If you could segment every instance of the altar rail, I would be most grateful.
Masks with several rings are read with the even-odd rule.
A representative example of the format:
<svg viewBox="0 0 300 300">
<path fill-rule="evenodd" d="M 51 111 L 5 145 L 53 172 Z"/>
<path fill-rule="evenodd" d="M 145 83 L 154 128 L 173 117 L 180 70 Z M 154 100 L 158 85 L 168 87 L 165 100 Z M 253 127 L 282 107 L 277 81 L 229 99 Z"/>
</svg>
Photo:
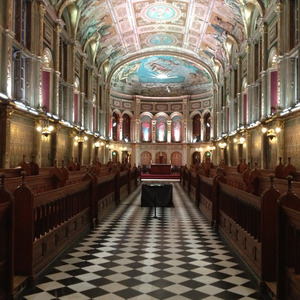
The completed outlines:
<svg viewBox="0 0 300 300">
<path fill-rule="evenodd" d="M 8 178 L 6 182 L 8 186 L 14 186 L 16 179 L 20 182 L 13 194 L 4 186 L 4 175 L 2 175 L 2 183 L 0 189 L 0 221 L 1 225 L 0 232 L 1 245 L 0 250 L 0 299 L 7 299 L 15 297 L 25 285 L 32 284 L 41 273 L 62 253 L 85 233 L 89 231 L 109 209 L 119 204 L 138 184 L 138 173 L 136 167 L 128 170 L 120 171 L 116 169 L 109 175 L 100 177 L 90 168 L 76 184 L 71 184 L 57 188 L 45 189 L 47 191 L 34 193 L 28 183 L 34 183 L 30 176 L 26 177 L 24 172 L 21 178 Z M 47 181 L 43 175 L 36 175 L 36 181 L 43 182 L 47 185 L 54 180 L 48 174 Z M 20 284 L 16 284 L 16 278 L 24 278 Z"/>
<path fill-rule="evenodd" d="M 206 216 L 216 230 L 231 244 L 257 277 L 258 283 L 263 282 L 265 287 L 276 286 L 272 291 L 275 295 L 277 286 L 278 292 L 278 299 L 300 299 L 300 201 L 294 192 L 300 192 L 300 182 L 293 182 L 293 193 L 291 187 L 292 176 L 288 180 L 276 179 L 272 176 L 266 177 L 261 176 L 256 179 L 265 183 L 266 188 L 259 196 L 238 188 L 236 185 L 232 186 L 232 181 L 228 181 L 223 169 L 219 169 L 212 178 L 191 171 L 182 167 L 181 184 L 190 197 Z M 277 185 L 281 188 L 278 192 Z"/>
</svg>

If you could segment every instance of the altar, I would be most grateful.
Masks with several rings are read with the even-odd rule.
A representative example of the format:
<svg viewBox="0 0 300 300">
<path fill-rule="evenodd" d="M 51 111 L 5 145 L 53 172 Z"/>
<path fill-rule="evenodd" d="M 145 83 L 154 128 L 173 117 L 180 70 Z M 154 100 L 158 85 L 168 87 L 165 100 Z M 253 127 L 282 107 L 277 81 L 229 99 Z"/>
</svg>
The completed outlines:
<svg viewBox="0 0 300 300">
<path fill-rule="evenodd" d="M 151 164 L 150 167 L 150 173 L 153 174 L 171 174 L 171 164 Z"/>
<path fill-rule="evenodd" d="M 153 206 L 162 207 L 173 207 L 174 205 L 173 206 L 172 196 L 173 188 L 172 184 L 160 184 L 156 183 L 154 184 L 142 184 L 141 201 L 141 206 L 144 207 L 155 207 Z"/>
</svg>

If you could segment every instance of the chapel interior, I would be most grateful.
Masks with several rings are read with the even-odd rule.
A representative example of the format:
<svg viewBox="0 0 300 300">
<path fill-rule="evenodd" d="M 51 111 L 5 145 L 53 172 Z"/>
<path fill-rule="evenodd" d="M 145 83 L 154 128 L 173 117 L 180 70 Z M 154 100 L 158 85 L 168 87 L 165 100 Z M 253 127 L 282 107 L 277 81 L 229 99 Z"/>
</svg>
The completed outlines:
<svg viewBox="0 0 300 300">
<path fill-rule="evenodd" d="M 254 276 L 256 282 L 271 299 L 300 299 L 300 201 L 297 195 L 300 190 L 300 79 L 300 4 L 298 0 L 31 0 L 0 0 L 0 168 L 1 177 L 0 198 L 0 237 L 3 242 L 0 251 L 0 299 L 17 298 L 67 247 L 99 222 L 106 212 L 119 210 L 123 200 L 141 188 L 142 179 L 165 181 L 174 179 L 174 199 L 181 202 L 177 185 L 190 197 L 188 211 L 201 211 L 211 225 L 225 240 Z M 85 198 L 84 204 L 56 204 L 72 192 L 81 193 L 71 199 Z M 207 299 L 261 299 L 256 297 L 235 298 L 208 294 Z M 17 268 L 23 264 L 21 247 L 31 261 L 31 266 Z M 186 298 L 179 293 L 171 299 L 193 299 L 186 291 Z M 131 299 L 120 292 L 119 297 L 98 299 Z M 148 299 L 168 299 L 160 295 Z M 58 214 L 67 209 L 67 217 Z M 63 227 L 64 237 L 57 230 Z M 72 229 L 66 224 L 72 219 Z"/>
</svg>

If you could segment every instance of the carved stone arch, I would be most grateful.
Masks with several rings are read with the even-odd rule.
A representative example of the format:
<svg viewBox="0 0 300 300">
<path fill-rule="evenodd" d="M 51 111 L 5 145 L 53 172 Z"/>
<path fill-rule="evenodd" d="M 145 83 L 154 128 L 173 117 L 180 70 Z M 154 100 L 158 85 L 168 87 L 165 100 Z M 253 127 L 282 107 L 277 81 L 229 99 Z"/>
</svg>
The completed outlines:
<svg viewBox="0 0 300 300">
<path fill-rule="evenodd" d="M 147 116 L 151 118 L 149 119 L 154 119 L 154 115 L 152 113 L 148 112 L 144 112 L 140 114 L 140 120 L 143 116 Z"/>
<path fill-rule="evenodd" d="M 53 58 L 51 50 L 47 47 L 45 49 L 44 47 L 43 56 L 43 68 L 50 69 L 54 68 L 53 67 Z"/>
<path fill-rule="evenodd" d="M 155 114 L 154 119 L 157 119 L 162 116 L 166 118 L 168 121 L 170 119 L 169 115 L 164 112 L 157 112 L 159 113 Z"/>
<path fill-rule="evenodd" d="M 133 113 L 131 111 L 127 110 L 126 110 L 122 112 L 121 115 L 123 118 L 123 115 L 127 114 L 130 118 L 133 118 Z"/>
<path fill-rule="evenodd" d="M 183 116 L 182 113 L 178 112 L 173 112 L 170 116 L 169 118 L 172 120 L 175 116 L 177 116 L 181 117 L 182 120 Z"/>
</svg>

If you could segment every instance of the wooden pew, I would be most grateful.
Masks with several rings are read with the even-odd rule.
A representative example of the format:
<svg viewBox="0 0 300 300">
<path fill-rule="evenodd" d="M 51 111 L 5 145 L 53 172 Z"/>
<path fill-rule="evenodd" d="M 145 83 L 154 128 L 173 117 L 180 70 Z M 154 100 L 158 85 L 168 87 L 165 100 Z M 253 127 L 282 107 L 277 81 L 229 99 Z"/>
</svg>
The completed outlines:
<svg viewBox="0 0 300 300">
<path fill-rule="evenodd" d="M 300 298 L 300 198 L 296 195 L 292 189 L 292 177 L 288 176 L 288 188 L 286 192 L 278 198 L 278 252 L 277 295 L 278 299 L 295 300 Z"/>
<path fill-rule="evenodd" d="M 11 298 L 13 289 L 13 264 L 14 258 L 12 248 L 13 250 L 14 234 L 14 198 L 11 192 L 5 188 L 4 183 L 4 173 L 0 174 L 1 179 L 0 188 L 0 241 L 1 239 L 0 246 L 0 299 L 3 300 Z"/>
<path fill-rule="evenodd" d="M 15 200 L 15 237 L 14 254 L 15 252 L 14 274 L 28 276 L 32 281 L 36 278 L 42 270 L 48 266 L 58 255 L 84 232 L 90 228 L 91 186 L 91 181 L 84 181 L 73 186 L 68 186 L 38 194 L 34 194 L 26 183 L 23 175 L 22 183 L 16 190 L 14 194 Z"/>
</svg>

